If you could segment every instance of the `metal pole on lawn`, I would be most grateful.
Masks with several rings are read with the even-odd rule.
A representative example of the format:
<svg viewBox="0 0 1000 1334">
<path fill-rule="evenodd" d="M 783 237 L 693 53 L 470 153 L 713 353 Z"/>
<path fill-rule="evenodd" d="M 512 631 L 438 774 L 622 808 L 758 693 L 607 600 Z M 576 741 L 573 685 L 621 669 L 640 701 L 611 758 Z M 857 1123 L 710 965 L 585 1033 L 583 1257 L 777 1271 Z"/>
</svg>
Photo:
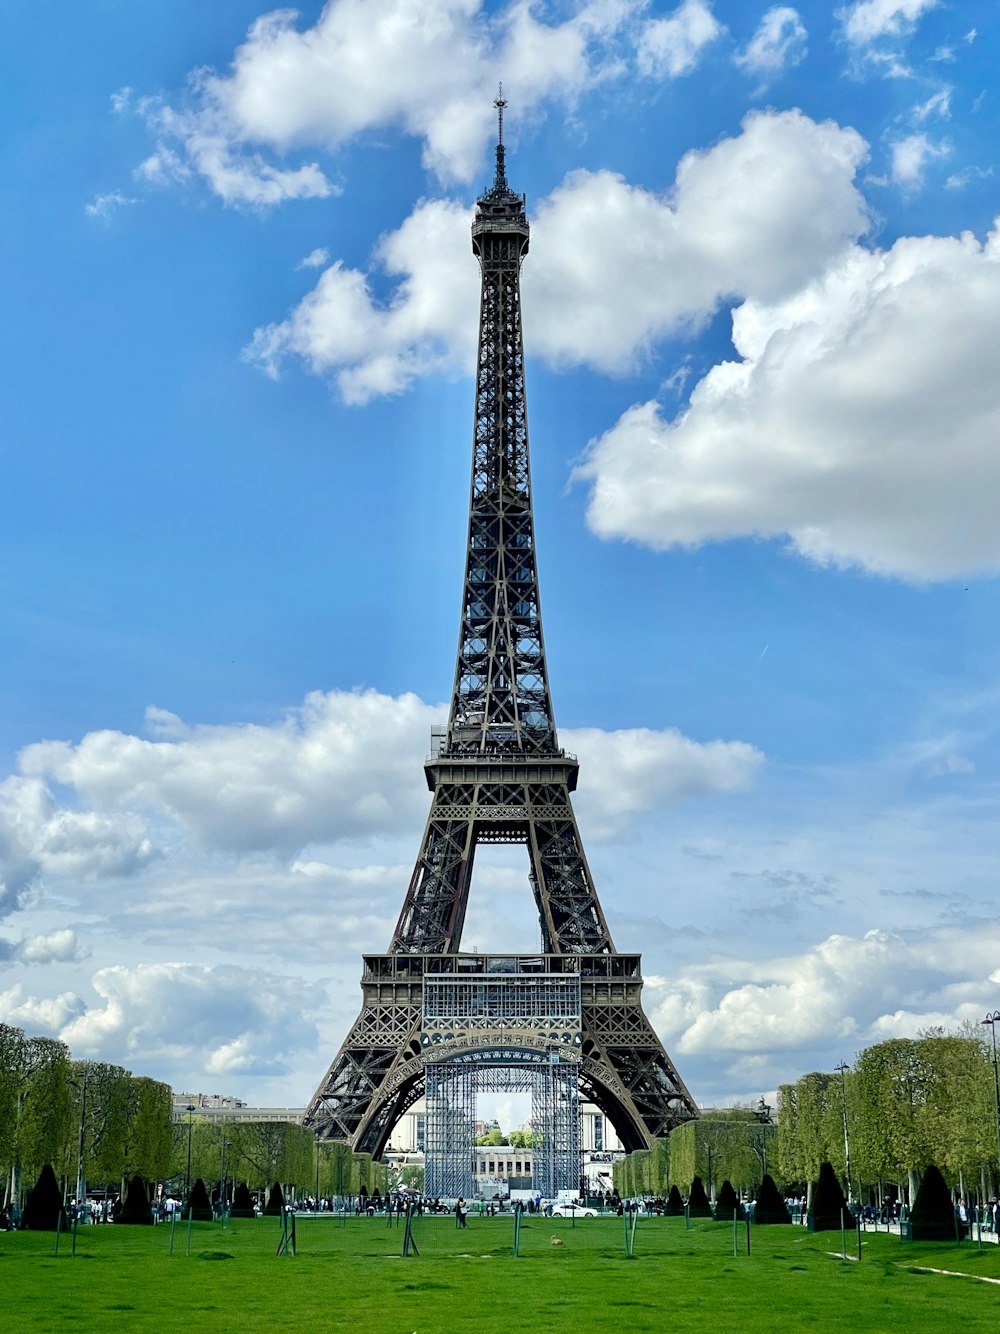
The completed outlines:
<svg viewBox="0 0 1000 1334">
<path fill-rule="evenodd" d="M 88 1065 L 84 1064 L 80 1123 L 78 1145 L 78 1163 L 76 1193 L 78 1217 L 81 1200 L 85 1192 L 84 1157 L 86 1122 L 86 1109 Z"/>
<path fill-rule="evenodd" d="M 998 1074 L 998 1062 L 996 1040 L 996 1025 L 1000 1018 L 1000 1010 L 993 1010 L 980 1022 L 991 1027 L 992 1045 L 992 1056 L 994 1079 L 995 1105 L 996 1124 L 998 1151 L 998 1172 L 1000 1172 L 1000 1074 Z M 1000 1184 L 998 1184 L 998 1191 L 1000 1191 Z"/>
<path fill-rule="evenodd" d="M 220 1217 L 225 1217 L 226 1199 L 226 1149 L 232 1145 L 223 1135 L 221 1154 L 221 1163 L 220 1168 L 221 1174 L 219 1204 Z"/>
<path fill-rule="evenodd" d="M 834 1068 L 839 1071 L 841 1077 L 843 1130 L 845 1150 L 845 1167 L 847 1179 L 847 1195 L 848 1205 L 852 1200 L 852 1190 L 848 1122 L 846 1095 L 846 1071 L 850 1068 L 844 1061 Z"/>
<path fill-rule="evenodd" d="M 193 1124 L 193 1114 L 196 1109 L 194 1104 L 189 1104 L 184 1108 L 188 1114 L 188 1132 L 187 1155 L 185 1190 L 185 1198 L 189 1200 L 191 1181 L 192 1138 Z"/>
</svg>

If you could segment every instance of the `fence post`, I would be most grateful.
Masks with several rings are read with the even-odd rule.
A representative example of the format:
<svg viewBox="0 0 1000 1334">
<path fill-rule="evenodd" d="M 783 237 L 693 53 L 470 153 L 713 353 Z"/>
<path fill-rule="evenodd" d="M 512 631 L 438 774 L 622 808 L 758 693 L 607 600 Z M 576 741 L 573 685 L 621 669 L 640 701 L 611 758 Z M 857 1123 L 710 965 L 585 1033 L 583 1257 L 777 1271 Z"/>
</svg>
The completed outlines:
<svg viewBox="0 0 1000 1334">
<path fill-rule="evenodd" d="M 193 1224 L 193 1206 L 189 1206 L 188 1213 L 186 1240 L 186 1248 L 185 1255 L 190 1258 L 191 1248 L 191 1240 Z"/>
<path fill-rule="evenodd" d="M 749 1256 L 751 1252 L 751 1221 L 748 1213 L 746 1219 L 747 1256 Z"/>
<path fill-rule="evenodd" d="M 738 1226 L 737 1211 L 734 1207 L 733 1214 L 733 1254 L 735 1258 L 738 1253 Z"/>
<path fill-rule="evenodd" d="M 408 1202 L 406 1207 L 404 1236 L 403 1241 L 402 1255 L 405 1257 L 409 1255 L 411 1251 L 415 1255 L 419 1255 L 419 1251 L 412 1233 L 412 1211 L 413 1207 L 412 1203 Z"/>
<path fill-rule="evenodd" d="M 845 1223 L 844 1210 L 841 1206 L 840 1213 L 840 1224 L 842 1247 L 842 1258 L 846 1259 L 846 1244 Z"/>
<path fill-rule="evenodd" d="M 519 1244 L 521 1220 L 522 1211 L 520 1202 L 516 1202 L 514 1209 L 514 1225 L 513 1254 L 514 1258 L 519 1258 Z"/>
<path fill-rule="evenodd" d="M 856 1218 L 857 1232 L 857 1256 L 859 1263 L 862 1258 L 862 1223 L 860 1210 Z"/>
</svg>

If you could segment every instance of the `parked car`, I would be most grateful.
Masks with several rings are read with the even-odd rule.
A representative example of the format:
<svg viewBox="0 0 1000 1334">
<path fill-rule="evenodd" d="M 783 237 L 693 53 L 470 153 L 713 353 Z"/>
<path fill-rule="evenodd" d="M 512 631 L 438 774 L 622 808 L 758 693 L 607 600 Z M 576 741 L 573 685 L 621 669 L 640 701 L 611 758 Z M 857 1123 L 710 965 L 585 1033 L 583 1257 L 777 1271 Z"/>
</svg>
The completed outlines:
<svg viewBox="0 0 1000 1334">
<path fill-rule="evenodd" d="M 563 1217 L 598 1217 L 598 1212 L 595 1208 L 572 1201 L 556 1203 L 552 1208 L 552 1216 Z"/>
</svg>

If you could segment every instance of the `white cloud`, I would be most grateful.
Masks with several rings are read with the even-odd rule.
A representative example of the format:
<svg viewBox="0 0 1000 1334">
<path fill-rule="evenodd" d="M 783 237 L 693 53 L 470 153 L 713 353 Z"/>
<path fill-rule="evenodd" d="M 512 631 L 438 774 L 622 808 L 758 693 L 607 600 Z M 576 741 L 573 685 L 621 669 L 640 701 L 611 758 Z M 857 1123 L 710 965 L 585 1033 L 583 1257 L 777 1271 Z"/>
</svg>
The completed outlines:
<svg viewBox="0 0 1000 1334">
<path fill-rule="evenodd" d="M 817 563 L 850 566 L 918 580 L 1000 569 L 1000 541 L 993 499 L 1000 489 L 1000 457 L 992 446 L 1000 431 L 1000 393 L 992 358 L 1000 339 L 1000 238 L 994 231 L 983 245 L 974 238 L 903 238 L 885 253 L 854 247 L 822 277 L 791 298 L 771 304 L 749 299 L 734 315 L 733 341 L 742 360 L 718 365 L 695 387 L 687 409 L 668 422 L 655 402 L 634 406 L 592 448 L 580 474 L 593 482 L 588 520 L 599 535 L 629 538 L 661 549 L 735 537 L 788 535 L 795 550 Z"/>
<path fill-rule="evenodd" d="M 44 742 L 27 747 L 19 756 L 23 773 L 69 785 L 96 811 L 153 811 L 178 822 L 195 841 L 206 846 L 242 852 L 275 848 L 298 849 L 308 842 L 360 838 L 391 828 L 418 804 L 412 781 L 413 762 L 425 753 L 431 722 L 441 714 L 412 695 L 393 698 L 368 691 L 314 693 L 275 726 L 193 726 L 178 740 L 148 740 L 114 731 L 91 732 L 76 746 L 63 742 Z"/>
<path fill-rule="evenodd" d="M 18 956 L 24 963 L 33 964 L 65 963 L 78 960 L 81 956 L 79 941 L 74 930 L 64 928 L 26 938 L 19 947 Z"/>
<path fill-rule="evenodd" d="M 140 819 L 132 816 L 111 816 L 59 807 L 47 786 L 36 777 L 12 776 L 0 783 L 0 916 L 18 907 L 28 888 L 42 873 L 87 878 L 130 875 L 157 855 Z"/>
<path fill-rule="evenodd" d="M 319 991 L 300 980 L 233 966 L 210 967 L 168 963 L 105 967 L 93 975 L 92 984 L 104 1007 L 89 1007 L 61 1025 L 59 1035 L 77 1056 L 131 1063 L 138 1057 L 164 1071 L 198 1071 L 207 1075 L 266 1074 L 286 1070 L 291 1053 L 316 1043 L 316 1030 L 302 1012 L 321 1003 Z"/>
<path fill-rule="evenodd" d="M 84 210 L 87 215 L 107 220 L 120 208 L 137 204 L 139 200 L 135 198 L 127 197 L 118 189 L 108 193 L 96 196 L 93 202 L 86 205 Z"/>
<path fill-rule="evenodd" d="M 148 99 L 138 107 L 160 141 L 145 170 L 162 174 L 171 156 L 204 178 L 224 202 L 260 206 L 331 193 L 333 187 L 316 162 L 295 168 L 278 167 L 264 154 L 289 155 L 310 146 L 330 151 L 371 130 L 395 128 L 422 141 L 424 164 L 444 181 L 468 181 L 481 166 L 484 149 L 495 129 L 491 104 L 499 77 L 512 89 L 510 120 L 529 119 L 544 102 L 558 100 L 571 105 L 582 90 L 604 78 L 618 75 L 640 5 L 639 0 L 597 0 L 580 4 L 566 20 L 547 22 L 536 5 L 519 0 L 488 13 L 480 0 L 385 0 L 376 7 L 361 0 L 329 0 L 314 25 L 298 29 L 299 13 L 283 8 L 256 19 L 225 74 L 202 70 L 191 76 L 187 101 L 178 107 Z"/>
<path fill-rule="evenodd" d="M 926 166 L 935 159 L 947 156 L 951 153 L 950 145 L 943 143 L 934 145 L 923 132 L 903 137 L 891 145 L 892 159 L 891 176 L 894 183 L 910 190 L 918 189 L 922 186 Z"/>
<path fill-rule="evenodd" d="M 750 787 L 764 759 L 763 753 L 746 743 L 717 741 L 696 743 L 675 730 L 627 729 L 609 733 L 595 729 L 576 729 L 562 732 L 562 740 L 581 760 L 581 779 L 577 803 L 583 825 L 592 839 L 620 834 L 629 817 L 701 796 L 744 791 Z"/>
<path fill-rule="evenodd" d="M 679 77 L 693 70 L 703 49 L 721 36 L 725 30 L 712 13 L 711 7 L 702 0 L 685 0 L 668 18 L 648 20 L 642 31 L 637 48 L 637 63 L 639 72 L 647 77 Z"/>
<path fill-rule="evenodd" d="M 659 337 L 711 315 L 725 296 L 737 293 L 771 300 L 800 286 L 868 228 L 867 208 L 853 181 L 867 148 L 856 132 L 794 112 L 749 114 L 739 135 L 681 159 L 672 193 L 666 198 L 634 186 L 612 172 L 574 172 L 539 206 L 532 227 L 531 277 L 525 281 L 524 299 L 530 331 L 529 350 L 556 365 L 585 365 L 619 374 L 633 368 Z M 475 262 L 455 263 L 468 244 L 469 212 L 450 201 L 421 202 L 400 229 L 380 241 L 374 264 L 399 281 L 389 301 L 376 302 L 365 274 L 334 263 L 286 320 L 257 330 L 246 355 L 274 374 L 287 356 L 300 357 L 314 373 L 333 376 L 347 402 L 363 403 L 374 395 L 401 391 L 416 375 L 473 366 L 477 276 Z"/>
<path fill-rule="evenodd" d="M 924 14 L 937 6 L 940 0 L 859 0 L 853 4 L 847 6 L 838 13 L 847 40 L 858 45 L 864 45 L 885 37 L 897 37 L 910 32 Z"/>
<path fill-rule="evenodd" d="M 319 247 L 314 249 L 296 265 L 297 270 L 313 268 L 321 268 L 328 264 L 330 256 L 328 250 L 324 247 Z"/>
<path fill-rule="evenodd" d="M 476 277 L 474 260 L 465 265 L 456 263 L 455 256 L 466 251 L 471 213 L 456 203 L 436 200 L 422 202 L 397 231 L 382 239 L 375 252 L 375 264 L 399 281 L 395 293 L 386 304 L 374 301 L 366 276 L 337 262 L 323 272 L 316 286 L 284 321 L 257 329 L 245 355 L 275 375 L 285 357 L 296 356 L 304 360 L 315 374 L 334 374 L 341 396 L 349 403 L 362 404 L 374 396 L 399 392 L 420 374 L 450 369 L 473 360 L 476 322 Z"/>
<path fill-rule="evenodd" d="M 932 116 L 938 116 L 945 119 L 949 118 L 951 113 L 951 97 L 953 91 L 951 87 L 944 87 L 913 108 L 911 115 L 915 121 L 922 123 Z"/>
<path fill-rule="evenodd" d="M 914 1035 L 920 1027 L 938 1023 L 953 1027 L 980 1011 L 991 995 L 989 977 L 1000 943 L 1000 921 L 962 928 L 944 927 L 906 933 L 869 930 L 863 936 L 833 935 L 800 954 L 761 960 L 732 960 L 688 967 L 672 982 L 647 979 L 647 988 L 654 997 L 651 1018 L 678 1054 L 721 1052 L 765 1053 L 850 1042 L 857 1048 L 896 1034 Z"/>
<path fill-rule="evenodd" d="M 734 57 L 735 63 L 750 74 L 771 78 L 785 69 L 799 64 L 807 54 L 807 32 L 798 12 L 789 6 L 777 5 L 766 11 L 756 31 L 745 49 Z"/>
<path fill-rule="evenodd" d="M 42 1033 L 51 1036 L 57 1036 L 68 1022 L 85 1010 L 85 1002 L 73 992 L 66 992 L 52 998 L 40 998 L 25 996 L 22 985 L 18 984 L 8 990 L 0 992 L 0 1022 L 22 1028 L 30 1034 Z"/>
</svg>

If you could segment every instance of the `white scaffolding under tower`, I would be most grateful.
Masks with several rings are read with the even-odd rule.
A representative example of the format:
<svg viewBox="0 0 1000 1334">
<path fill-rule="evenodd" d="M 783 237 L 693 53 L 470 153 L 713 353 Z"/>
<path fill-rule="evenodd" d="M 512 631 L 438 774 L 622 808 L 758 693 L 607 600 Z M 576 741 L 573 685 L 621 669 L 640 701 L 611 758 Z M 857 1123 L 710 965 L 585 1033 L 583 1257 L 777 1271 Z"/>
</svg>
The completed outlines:
<svg viewBox="0 0 1000 1334">
<path fill-rule="evenodd" d="M 481 1093 L 531 1092 L 532 1188 L 547 1196 L 578 1185 L 580 1168 L 579 1069 L 582 1040 L 580 985 L 579 975 L 540 972 L 538 956 L 477 956 L 475 973 L 424 977 L 422 1038 L 426 1095 L 425 1194 L 431 1197 L 456 1198 L 475 1195 L 477 1097 Z"/>
</svg>

